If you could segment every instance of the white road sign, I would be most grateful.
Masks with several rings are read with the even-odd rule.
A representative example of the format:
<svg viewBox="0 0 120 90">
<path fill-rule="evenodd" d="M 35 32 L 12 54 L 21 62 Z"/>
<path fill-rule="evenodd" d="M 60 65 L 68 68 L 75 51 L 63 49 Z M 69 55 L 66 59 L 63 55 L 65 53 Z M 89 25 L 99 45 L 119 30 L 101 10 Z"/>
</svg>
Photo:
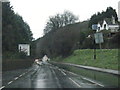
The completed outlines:
<svg viewBox="0 0 120 90">
<path fill-rule="evenodd" d="M 30 56 L 30 45 L 28 44 L 19 44 L 18 47 L 20 53 L 21 51 L 26 53 L 27 56 Z"/>
<path fill-rule="evenodd" d="M 92 26 L 92 30 L 97 30 L 98 29 L 98 25 L 97 24 L 93 24 Z"/>
<path fill-rule="evenodd" d="M 103 43 L 104 42 L 103 39 L 103 34 L 101 33 L 95 33 L 94 35 L 96 44 Z"/>
</svg>

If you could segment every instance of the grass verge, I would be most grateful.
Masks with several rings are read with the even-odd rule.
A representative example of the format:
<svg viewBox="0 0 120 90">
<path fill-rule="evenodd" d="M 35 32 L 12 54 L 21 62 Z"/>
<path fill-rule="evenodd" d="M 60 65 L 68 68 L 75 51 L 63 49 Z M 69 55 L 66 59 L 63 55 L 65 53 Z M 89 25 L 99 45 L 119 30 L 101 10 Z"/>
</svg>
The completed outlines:
<svg viewBox="0 0 120 90">
<path fill-rule="evenodd" d="M 118 70 L 119 63 L 118 60 L 118 49 L 97 49 L 96 52 L 96 60 L 94 60 L 94 50 L 92 49 L 83 49 L 79 50 L 75 50 L 73 54 L 70 56 L 65 58 L 59 57 L 53 59 L 53 61 L 68 63 L 80 64 L 81 65 L 90 66 L 102 68 L 109 69 Z"/>
</svg>

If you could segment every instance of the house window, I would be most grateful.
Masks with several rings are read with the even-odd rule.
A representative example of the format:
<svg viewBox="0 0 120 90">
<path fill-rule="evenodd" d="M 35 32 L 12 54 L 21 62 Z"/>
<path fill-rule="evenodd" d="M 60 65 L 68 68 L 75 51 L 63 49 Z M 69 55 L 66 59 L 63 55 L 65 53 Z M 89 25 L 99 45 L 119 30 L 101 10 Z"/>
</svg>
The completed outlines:
<svg viewBox="0 0 120 90">
<path fill-rule="evenodd" d="M 98 30 L 100 30 L 100 27 L 98 27 Z"/>
<path fill-rule="evenodd" d="M 104 29 L 106 29 L 106 24 L 104 24 Z"/>
</svg>

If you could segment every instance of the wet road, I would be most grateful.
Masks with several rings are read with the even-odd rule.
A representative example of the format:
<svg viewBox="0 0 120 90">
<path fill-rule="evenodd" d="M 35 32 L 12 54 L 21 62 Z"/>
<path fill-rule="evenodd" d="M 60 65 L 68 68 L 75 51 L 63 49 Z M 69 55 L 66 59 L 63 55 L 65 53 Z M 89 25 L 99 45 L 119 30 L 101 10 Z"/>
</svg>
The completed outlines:
<svg viewBox="0 0 120 90">
<path fill-rule="evenodd" d="M 14 77 L 14 79 L 6 83 L 4 83 L 3 87 L 0 88 L 98 88 L 103 87 L 105 86 L 101 84 L 97 82 L 96 82 L 84 77 L 71 72 L 65 70 L 57 67 L 57 66 L 52 65 L 48 63 L 47 64 L 39 66 L 38 65 L 34 65 L 31 69 L 22 74 L 17 77 Z"/>
</svg>

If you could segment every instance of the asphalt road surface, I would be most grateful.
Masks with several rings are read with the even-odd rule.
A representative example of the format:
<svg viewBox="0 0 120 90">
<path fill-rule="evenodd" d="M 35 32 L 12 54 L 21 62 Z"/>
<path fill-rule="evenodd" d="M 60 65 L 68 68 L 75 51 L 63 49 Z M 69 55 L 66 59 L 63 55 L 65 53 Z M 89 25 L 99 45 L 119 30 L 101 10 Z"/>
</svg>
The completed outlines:
<svg viewBox="0 0 120 90">
<path fill-rule="evenodd" d="M 76 74 L 65 70 L 58 67 L 50 64 L 48 63 L 47 63 L 43 65 L 38 66 L 40 65 L 35 65 L 30 69 L 27 70 L 23 73 L 16 77 L 15 77 L 11 80 L 3 83 L 3 85 L 0 89 L 5 88 L 101 88 L 105 86 L 99 83 L 94 81 L 93 81 L 89 79 Z"/>
</svg>

